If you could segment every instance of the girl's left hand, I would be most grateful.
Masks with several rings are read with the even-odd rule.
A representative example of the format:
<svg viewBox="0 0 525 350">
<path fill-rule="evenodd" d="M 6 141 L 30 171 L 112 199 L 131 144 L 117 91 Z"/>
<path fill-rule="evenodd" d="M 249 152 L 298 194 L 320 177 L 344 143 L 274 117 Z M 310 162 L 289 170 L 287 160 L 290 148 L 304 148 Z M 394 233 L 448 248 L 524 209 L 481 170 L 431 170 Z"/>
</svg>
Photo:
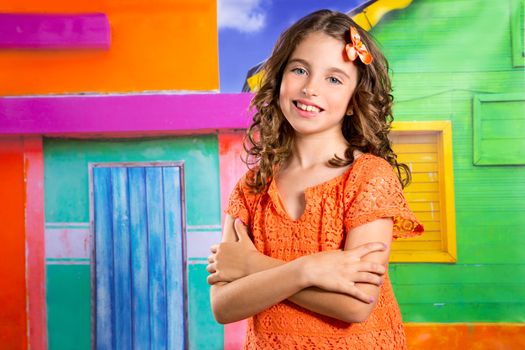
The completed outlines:
<svg viewBox="0 0 525 350">
<path fill-rule="evenodd" d="M 243 224 L 241 220 L 236 219 L 234 225 L 235 231 L 238 238 L 238 242 L 224 242 L 217 245 L 213 245 L 211 248 L 212 255 L 208 256 L 208 264 L 206 269 L 210 274 L 206 281 L 211 285 L 220 282 L 231 282 L 246 276 L 250 273 L 249 265 L 250 257 L 259 253 L 248 235 L 247 227 Z"/>
</svg>

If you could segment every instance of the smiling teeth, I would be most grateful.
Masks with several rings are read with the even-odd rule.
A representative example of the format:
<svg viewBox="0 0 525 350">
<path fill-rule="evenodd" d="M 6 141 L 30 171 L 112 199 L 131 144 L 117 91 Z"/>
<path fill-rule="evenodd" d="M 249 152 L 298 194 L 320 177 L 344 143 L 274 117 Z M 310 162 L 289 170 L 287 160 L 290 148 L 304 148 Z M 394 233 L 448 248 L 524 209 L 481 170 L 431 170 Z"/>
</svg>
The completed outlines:
<svg viewBox="0 0 525 350">
<path fill-rule="evenodd" d="M 319 111 L 320 113 L 320 109 L 314 106 L 308 105 L 303 104 L 299 102 L 297 102 L 297 107 L 305 111 L 314 112 L 318 113 Z"/>
</svg>

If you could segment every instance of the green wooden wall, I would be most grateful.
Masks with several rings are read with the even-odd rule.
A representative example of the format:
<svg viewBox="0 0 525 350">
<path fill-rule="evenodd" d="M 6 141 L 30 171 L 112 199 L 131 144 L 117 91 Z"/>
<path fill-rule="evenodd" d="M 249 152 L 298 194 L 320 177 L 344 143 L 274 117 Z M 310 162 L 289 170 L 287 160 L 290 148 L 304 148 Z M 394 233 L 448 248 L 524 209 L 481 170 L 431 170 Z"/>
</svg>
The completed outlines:
<svg viewBox="0 0 525 350">
<path fill-rule="evenodd" d="M 452 0 L 415 0 L 408 8 L 387 14 L 372 32 L 381 45 L 391 65 L 394 89 L 396 121 L 413 121 L 451 120 L 453 128 L 453 154 L 458 260 L 456 264 L 396 264 L 391 266 L 391 276 L 405 321 L 415 322 L 525 322 L 525 248 L 525 166 L 474 166 L 473 161 L 473 100 L 477 94 L 498 94 L 521 93 L 525 90 L 524 67 L 514 66 L 511 27 L 511 19 L 524 1 Z M 525 113 L 522 104 L 513 110 L 523 117 Z"/>
<path fill-rule="evenodd" d="M 216 136 L 200 136 L 145 140 L 99 141 L 47 139 L 44 141 L 45 187 L 45 223 L 89 223 L 88 170 L 88 162 L 168 161 L 185 160 L 186 210 L 186 222 L 188 226 L 219 226 L 221 221 L 220 208 L 218 144 Z M 47 260 L 47 294 L 49 346 L 51 350 L 73 349 L 77 350 L 90 349 L 90 263 L 81 259 L 63 259 L 58 262 L 54 260 Z M 206 260 L 197 258 L 189 260 L 188 279 L 189 328 L 191 349 L 221 349 L 223 342 L 223 327 L 214 321 L 209 304 L 209 288 L 206 282 Z M 188 229 L 188 236 L 193 233 Z"/>
</svg>

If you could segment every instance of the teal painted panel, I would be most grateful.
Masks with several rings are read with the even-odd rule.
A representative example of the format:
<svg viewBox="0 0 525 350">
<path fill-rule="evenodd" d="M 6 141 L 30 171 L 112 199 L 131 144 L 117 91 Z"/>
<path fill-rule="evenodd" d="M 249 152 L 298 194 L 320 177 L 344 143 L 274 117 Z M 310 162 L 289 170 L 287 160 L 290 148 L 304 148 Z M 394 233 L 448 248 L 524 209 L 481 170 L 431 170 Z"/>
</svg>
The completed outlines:
<svg viewBox="0 0 525 350">
<path fill-rule="evenodd" d="M 474 100 L 473 127 L 474 131 L 474 153 L 473 158 L 476 165 L 525 165 L 525 94 L 491 94 L 489 95 L 475 95 Z"/>
<path fill-rule="evenodd" d="M 221 221 L 220 214 L 220 201 L 218 143 L 216 135 L 206 135 L 148 139 L 126 140 L 82 140 L 44 139 L 44 175 L 45 197 L 45 222 L 89 222 L 88 191 L 88 162 L 134 162 L 157 161 L 185 161 L 186 184 L 187 202 L 187 225 L 219 225 Z"/>
<path fill-rule="evenodd" d="M 46 276 L 47 280 L 46 289 L 47 313 L 48 338 L 49 350 L 91 350 L 90 339 L 90 265 L 46 265 Z"/>
<path fill-rule="evenodd" d="M 209 294 L 210 288 L 206 281 L 208 274 L 206 270 L 206 263 L 201 264 L 197 263 L 191 263 L 188 265 L 189 281 L 189 327 L 190 349 L 195 350 L 207 349 L 214 350 L 218 350 L 223 349 L 224 337 L 223 326 L 217 323 L 212 315 Z"/>
</svg>

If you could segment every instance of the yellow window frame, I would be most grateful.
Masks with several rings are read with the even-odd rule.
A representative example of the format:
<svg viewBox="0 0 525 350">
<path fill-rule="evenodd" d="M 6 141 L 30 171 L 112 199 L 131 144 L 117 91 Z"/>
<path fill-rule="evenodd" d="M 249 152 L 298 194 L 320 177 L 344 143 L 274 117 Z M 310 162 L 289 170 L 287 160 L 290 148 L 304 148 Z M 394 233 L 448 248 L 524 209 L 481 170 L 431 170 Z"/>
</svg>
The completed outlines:
<svg viewBox="0 0 525 350">
<path fill-rule="evenodd" d="M 437 151 L 438 177 L 440 217 L 440 249 L 418 250 L 402 250 L 403 243 L 393 246 L 391 253 L 391 262 L 424 262 L 453 263 L 457 261 L 456 235 L 454 193 L 453 155 L 452 152 L 452 129 L 450 121 L 417 121 L 411 122 L 397 121 L 392 123 L 392 131 L 393 135 L 400 134 L 405 136 L 421 134 L 435 134 L 437 142 Z M 397 240 L 400 241 L 411 241 L 424 239 L 424 232 L 422 238 L 412 238 Z M 395 143 L 393 147 L 395 151 Z"/>
</svg>

